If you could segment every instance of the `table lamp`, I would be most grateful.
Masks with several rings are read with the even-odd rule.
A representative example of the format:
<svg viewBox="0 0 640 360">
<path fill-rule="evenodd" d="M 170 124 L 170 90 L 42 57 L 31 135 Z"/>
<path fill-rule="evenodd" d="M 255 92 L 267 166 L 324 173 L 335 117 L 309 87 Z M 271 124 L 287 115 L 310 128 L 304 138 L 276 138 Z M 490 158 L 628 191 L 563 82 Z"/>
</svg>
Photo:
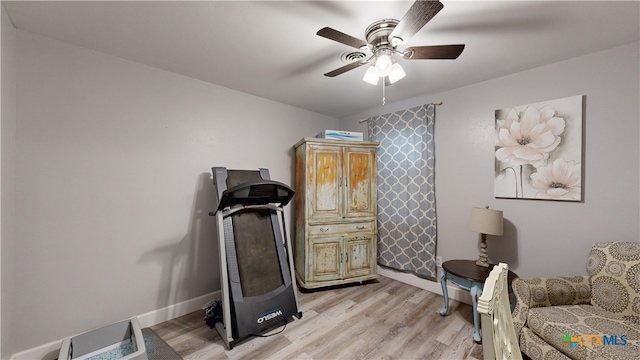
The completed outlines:
<svg viewBox="0 0 640 360">
<path fill-rule="evenodd" d="M 472 208 L 470 223 L 469 228 L 471 230 L 481 234 L 481 239 L 479 256 L 476 262 L 476 265 L 485 267 L 489 267 L 489 264 L 486 252 L 486 238 L 487 234 L 492 235 L 503 235 L 503 212 L 500 210 L 489 209 L 489 205 L 484 208 L 480 208 L 476 207 Z"/>
</svg>

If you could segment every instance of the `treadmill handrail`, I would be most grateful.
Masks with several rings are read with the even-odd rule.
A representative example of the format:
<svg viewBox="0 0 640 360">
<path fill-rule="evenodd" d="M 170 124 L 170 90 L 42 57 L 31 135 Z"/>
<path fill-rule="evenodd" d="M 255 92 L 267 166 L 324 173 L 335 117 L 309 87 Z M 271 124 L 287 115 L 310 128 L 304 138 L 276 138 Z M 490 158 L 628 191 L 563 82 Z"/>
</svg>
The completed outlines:
<svg viewBox="0 0 640 360">
<path fill-rule="evenodd" d="M 260 180 L 256 181 L 252 181 L 236 185 L 228 189 L 223 192 L 219 203 L 216 212 L 230 206 L 237 205 L 251 205 L 280 204 L 285 207 L 295 194 L 295 191 L 283 183 L 271 180 Z"/>
<path fill-rule="evenodd" d="M 246 206 L 230 208 L 230 209 L 222 211 L 223 218 L 225 218 L 235 213 L 242 211 L 254 209 L 265 209 L 279 211 L 285 211 L 282 207 L 274 205 L 268 204 L 264 205 L 246 205 Z"/>
</svg>

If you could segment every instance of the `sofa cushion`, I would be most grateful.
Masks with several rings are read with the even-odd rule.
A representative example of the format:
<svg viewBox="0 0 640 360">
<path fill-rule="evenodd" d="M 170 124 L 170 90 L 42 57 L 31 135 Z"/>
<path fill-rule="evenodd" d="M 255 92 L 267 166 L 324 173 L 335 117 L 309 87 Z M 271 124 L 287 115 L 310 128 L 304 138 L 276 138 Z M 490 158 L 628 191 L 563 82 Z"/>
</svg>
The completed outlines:
<svg viewBox="0 0 640 360">
<path fill-rule="evenodd" d="M 640 323 L 640 242 L 610 242 L 594 244 L 587 260 L 587 272 L 591 286 L 591 304 L 613 313 L 621 315 L 628 320 Z"/>
<path fill-rule="evenodd" d="M 530 308 L 527 320 L 528 327 L 536 335 L 553 347 L 574 359 L 640 359 L 640 327 L 635 323 L 624 319 L 622 315 L 614 315 L 592 305 L 568 305 L 560 306 Z M 572 339 L 574 344 L 572 349 Z"/>
<path fill-rule="evenodd" d="M 521 351 L 531 359 L 542 360 L 569 360 L 570 358 L 543 340 L 535 334 L 528 328 L 524 328 L 520 334 L 519 343 Z"/>
</svg>

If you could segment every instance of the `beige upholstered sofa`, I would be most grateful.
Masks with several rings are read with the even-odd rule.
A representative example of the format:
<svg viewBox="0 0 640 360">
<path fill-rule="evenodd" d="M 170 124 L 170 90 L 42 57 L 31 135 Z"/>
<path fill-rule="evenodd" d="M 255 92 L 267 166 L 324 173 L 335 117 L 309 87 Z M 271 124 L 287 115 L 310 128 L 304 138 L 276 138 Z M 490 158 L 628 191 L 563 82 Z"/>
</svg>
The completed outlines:
<svg viewBox="0 0 640 360">
<path fill-rule="evenodd" d="M 640 359 L 640 242 L 608 242 L 593 245 L 586 263 L 587 276 L 515 279 L 512 284 L 516 300 L 516 305 L 513 315 L 515 329 L 521 351 L 532 359 Z"/>
</svg>

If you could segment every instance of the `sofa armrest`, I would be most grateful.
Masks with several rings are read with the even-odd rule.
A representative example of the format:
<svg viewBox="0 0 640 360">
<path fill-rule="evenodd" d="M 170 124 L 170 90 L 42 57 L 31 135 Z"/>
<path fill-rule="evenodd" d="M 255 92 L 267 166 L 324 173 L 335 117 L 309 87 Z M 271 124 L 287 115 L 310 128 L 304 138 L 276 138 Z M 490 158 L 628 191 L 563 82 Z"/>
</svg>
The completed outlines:
<svg viewBox="0 0 640 360">
<path fill-rule="evenodd" d="M 512 287 L 514 291 L 516 305 L 512 315 L 515 329 L 518 338 L 521 330 L 526 324 L 529 308 L 539 307 L 565 305 L 569 305 L 590 304 L 591 298 L 591 289 L 588 276 L 576 276 L 574 277 L 559 277 L 531 278 L 527 279 L 519 278 L 513 280 Z"/>
</svg>

